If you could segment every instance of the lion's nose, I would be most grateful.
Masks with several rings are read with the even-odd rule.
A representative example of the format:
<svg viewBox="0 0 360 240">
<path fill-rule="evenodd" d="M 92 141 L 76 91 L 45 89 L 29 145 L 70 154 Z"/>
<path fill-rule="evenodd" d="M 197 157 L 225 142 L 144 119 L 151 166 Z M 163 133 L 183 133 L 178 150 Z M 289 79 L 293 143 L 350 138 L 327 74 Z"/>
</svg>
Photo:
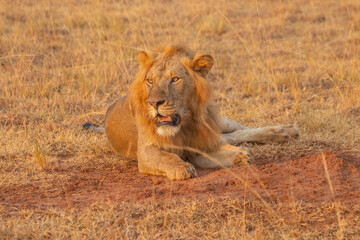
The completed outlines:
<svg viewBox="0 0 360 240">
<path fill-rule="evenodd" d="M 147 100 L 149 101 L 147 102 L 155 108 L 157 108 L 161 105 L 165 103 L 165 100 L 163 99 L 155 99 L 151 100 Z"/>
</svg>

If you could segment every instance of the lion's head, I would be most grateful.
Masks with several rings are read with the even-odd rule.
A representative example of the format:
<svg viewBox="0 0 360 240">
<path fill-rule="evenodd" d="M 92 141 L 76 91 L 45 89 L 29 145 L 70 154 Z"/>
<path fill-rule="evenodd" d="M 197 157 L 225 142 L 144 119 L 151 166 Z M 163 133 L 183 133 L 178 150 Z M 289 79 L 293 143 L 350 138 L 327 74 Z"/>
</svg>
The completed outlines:
<svg viewBox="0 0 360 240">
<path fill-rule="evenodd" d="M 186 145 L 194 147 L 199 147 L 198 143 L 194 145 L 193 141 L 211 142 L 219 137 L 218 117 L 213 103 L 211 100 L 211 88 L 205 78 L 207 74 L 212 67 L 214 62 L 213 58 L 209 55 L 194 55 L 182 47 L 170 46 L 155 58 L 148 53 L 144 52 L 139 53 L 140 70 L 135 81 L 132 86 L 132 99 L 134 103 L 137 117 L 144 125 L 149 127 L 148 135 L 156 143 L 167 143 L 179 145 Z"/>
</svg>

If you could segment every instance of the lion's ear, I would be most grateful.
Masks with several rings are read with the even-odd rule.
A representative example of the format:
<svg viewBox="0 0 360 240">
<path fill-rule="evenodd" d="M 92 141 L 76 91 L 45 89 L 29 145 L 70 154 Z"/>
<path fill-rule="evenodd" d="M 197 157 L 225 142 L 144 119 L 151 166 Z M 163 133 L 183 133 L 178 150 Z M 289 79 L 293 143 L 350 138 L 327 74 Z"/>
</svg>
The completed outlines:
<svg viewBox="0 0 360 240">
<path fill-rule="evenodd" d="M 140 51 L 138 57 L 138 59 L 140 63 L 143 67 L 147 67 L 152 63 L 153 59 L 151 55 L 143 51 Z"/>
<path fill-rule="evenodd" d="M 214 60 L 212 56 L 208 55 L 203 55 L 201 56 L 195 56 L 194 60 L 192 62 L 191 67 L 193 71 L 198 72 L 200 73 L 202 77 L 205 77 L 212 67 L 214 63 Z"/>
</svg>

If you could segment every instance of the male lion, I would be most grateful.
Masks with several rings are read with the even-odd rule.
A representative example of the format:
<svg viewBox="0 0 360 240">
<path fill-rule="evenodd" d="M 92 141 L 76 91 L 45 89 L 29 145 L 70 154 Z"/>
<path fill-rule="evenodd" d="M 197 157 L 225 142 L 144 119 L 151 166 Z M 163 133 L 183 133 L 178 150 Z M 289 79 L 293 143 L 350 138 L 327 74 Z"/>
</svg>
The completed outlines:
<svg viewBox="0 0 360 240">
<path fill-rule="evenodd" d="M 219 117 L 217 108 L 212 98 L 212 91 L 205 77 L 215 62 L 210 55 L 194 55 L 183 47 L 175 46 L 170 46 L 156 57 L 144 52 L 139 53 L 140 68 L 135 80 L 131 85 L 129 93 L 110 106 L 105 117 L 105 133 L 112 149 L 124 157 L 137 158 L 139 171 L 143 173 L 157 175 L 165 175 L 172 180 L 183 180 L 198 176 L 194 167 L 206 168 L 229 167 L 233 165 L 240 165 L 251 161 L 251 155 L 244 149 L 230 145 L 245 142 L 282 142 L 299 136 L 298 130 L 292 126 L 280 126 L 250 129 L 232 120 Z"/>
</svg>

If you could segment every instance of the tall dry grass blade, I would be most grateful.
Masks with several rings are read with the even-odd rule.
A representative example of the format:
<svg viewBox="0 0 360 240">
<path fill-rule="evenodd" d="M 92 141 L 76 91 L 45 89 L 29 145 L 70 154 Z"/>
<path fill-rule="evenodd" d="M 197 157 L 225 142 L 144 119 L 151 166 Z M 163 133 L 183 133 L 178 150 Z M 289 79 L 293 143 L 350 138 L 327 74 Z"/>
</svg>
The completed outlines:
<svg viewBox="0 0 360 240">
<path fill-rule="evenodd" d="M 246 199 L 247 187 L 248 179 L 248 175 L 247 173 L 245 180 L 244 191 L 243 206 L 243 214 L 242 229 L 244 233 L 246 230 Z"/>
<path fill-rule="evenodd" d="M 44 153 L 44 152 L 38 143 L 36 142 L 34 146 L 34 151 L 35 159 L 37 167 L 41 170 L 47 167 L 47 163 L 46 156 Z"/>
<path fill-rule="evenodd" d="M 344 227 L 344 223 L 341 218 L 340 213 L 339 204 L 337 203 L 335 203 L 335 207 L 337 220 L 339 227 L 339 231 L 338 229 L 337 235 L 339 239 L 343 239 Z M 335 197 L 333 187 L 328 169 L 326 158 L 323 152 L 322 155 L 322 161 L 324 166 L 325 174 L 326 177 L 329 184 L 330 190 L 333 198 L 335 201 Z"/>
<path fill-rule="evenodd" d="M 329 185 L 332 196 L 334 197 L 333 185 L 332 184 L 329 172 L 328 171 L 327 163 L 326 158 L 323 152 L 322 154 L 322 161 L 324 166 L 325 174 L 326 177 Z"/>
</svg>

